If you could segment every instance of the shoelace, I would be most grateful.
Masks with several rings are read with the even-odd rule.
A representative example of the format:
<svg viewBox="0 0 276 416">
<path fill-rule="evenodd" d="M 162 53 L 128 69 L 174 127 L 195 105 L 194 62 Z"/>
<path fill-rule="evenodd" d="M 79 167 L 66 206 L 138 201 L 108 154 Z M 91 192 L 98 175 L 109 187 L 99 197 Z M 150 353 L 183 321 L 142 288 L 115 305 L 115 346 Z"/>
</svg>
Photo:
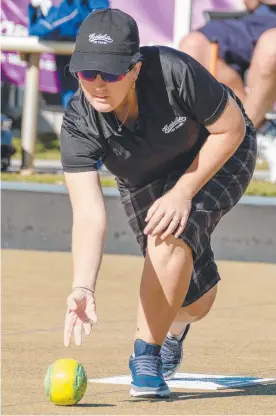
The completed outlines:
<svg viewBox="0 0 276 416">
<path fill-rule="evenodd" d="M 141 356 L 136 358 L 134 358 L 132 363 L 134 367 L 135 371 L 137 375 L 146 375 L 155 377 L 156 376 L 160 376 L 161 371 L 162 367 L 162 361 L 160 357 L 156 356 Z"/>
<path fill-rule="evenodd" d="M 182 344 L 183 342 L 176 340 L 166 338 L 166 339 L 162 347 L 162 356 L 163 360 L 167 361 L 171 363 L 178 359 L 181 354 Z"/>
</svg>

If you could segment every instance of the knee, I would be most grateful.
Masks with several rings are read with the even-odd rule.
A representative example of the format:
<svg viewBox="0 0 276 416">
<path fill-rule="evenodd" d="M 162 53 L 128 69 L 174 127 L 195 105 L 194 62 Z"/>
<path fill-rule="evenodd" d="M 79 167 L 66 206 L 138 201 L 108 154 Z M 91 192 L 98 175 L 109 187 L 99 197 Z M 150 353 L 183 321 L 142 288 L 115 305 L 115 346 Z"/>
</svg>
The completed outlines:
<svg viewBox="0 0 276 416">
<path fill-rule="evenodd" d="M 212 307 L 216 298 L 217 292 L 217 285 L 216 285 L 200 298 L 189 306 L 181 308 L 178 319 L 176 320 L 183 320 L 186 322 L 195 322 L 200 320 L 206 316 L 208 314 Z"/>
<path fill-rule="evenodd" d="M 259 74 L 264 77 L 271 76 L 276 76 L 276 29 L 271 29 L 262 34 L 257 44 L 256 51 L 257 56 L 256 60 L 259 66 Z"/>
<path fill-rule="evenodd" d="M 215 301 L 217 294 L 217 285 L 216 285 L 205 294 L 205 298 L 202 305 L 198 318 L 201 319 L 205 317 L 210 311 Z"/>
<path fill-rule="evenodd" d="M 191 56 L 198 58 L 197 59 L 204 56 L 208 50 L 210 44 L 208 40 L 202 33 L 195 31 L 186 36 L 180 41 L 179 48 L 182 51 L 190 55 Z"/>
<path fill-rule="evenodd" d="M 218 58 L 217 65 L 218 71 L 217 77 L 218 81 L 219 81 L 225 84 L 235 91 L 238 90 L 243 87 L 244 84 L 242 79 L 238 72 L 229 66 L 220 58 Z"/>
</svg>

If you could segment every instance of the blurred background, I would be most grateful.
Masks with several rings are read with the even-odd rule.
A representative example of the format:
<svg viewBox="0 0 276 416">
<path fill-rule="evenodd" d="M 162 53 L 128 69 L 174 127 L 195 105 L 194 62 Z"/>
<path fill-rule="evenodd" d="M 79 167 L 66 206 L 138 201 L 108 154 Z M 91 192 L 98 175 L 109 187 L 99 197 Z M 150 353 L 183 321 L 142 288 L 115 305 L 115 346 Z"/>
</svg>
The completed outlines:
<svg viewBox="0 0 276 416">
<path fill-rule="evenodd" d="M 69 73 L 68 64 L 75 37 L 82 20 L 94 9 L 106 7 L 117 7 L 132 15 L 138 22 L 142 45 L 167 45 L 179 49 L 189 33 L 206 25 L 210 20 L 241 19 L 247 13 L 255 13 L 255 9 L 262 15 L 268 12 L 260 2 L 247 0 L 172 0 L 168 1 L 158 0 L 109 0 L 52 0 L 3 0 L 1 6 L 1 29 L 2 39 L 1 62 L 1 147 L 2 151 L 1 164 L 3 174 L 1 179 L 12 181 L 18 180 L 57 183 L 63 183 L 59 150 L 59 133 L 65 106 L 77 87 L 76 82 Z M 274 139 L 276 135 L 275 107 L 273 104 L 266 118 L 270 120 L 264 131 L 260 131 L 260 151 L 254 179 L 246 193 L 252 195 L 263 195 L 272 196 L 276 195 L 276 147 Z M 114 186 L 113 177 L 106 172 L 105 166 L 100 166 L 104 186 Z M 63 42 L 63 47 L 54 46 L 53 41 Z M 275 6 L 268 10 L 276 16 Z M 244 82 L 246 87 L 246 76 Z"/>
</svg>

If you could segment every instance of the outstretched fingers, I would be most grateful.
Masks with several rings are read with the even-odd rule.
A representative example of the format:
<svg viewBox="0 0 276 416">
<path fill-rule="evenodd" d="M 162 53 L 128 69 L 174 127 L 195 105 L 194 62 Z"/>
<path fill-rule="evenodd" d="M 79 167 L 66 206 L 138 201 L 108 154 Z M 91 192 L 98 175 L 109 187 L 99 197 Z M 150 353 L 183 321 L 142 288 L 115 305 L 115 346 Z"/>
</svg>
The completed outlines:
<svg viewBox="0 0 276 416">
<path fill-rule="evenodd" d="M 85 311 L 87 317 L 91 324 L 96 324 L 97 322 L 96 306 L 94 298 L 92 298 L 88 300 L 87 305 Z"/>
<path fill-rule="evenodd" d="M 72 333 L 77 319 L 77 316 L 75 312 L 70 310 L 71 309 L 67 309 L 66 316 L 65 315 L 64 334 L 64 345 L 67 347 L 69 347 L 71 340 Z"/>
</svg>

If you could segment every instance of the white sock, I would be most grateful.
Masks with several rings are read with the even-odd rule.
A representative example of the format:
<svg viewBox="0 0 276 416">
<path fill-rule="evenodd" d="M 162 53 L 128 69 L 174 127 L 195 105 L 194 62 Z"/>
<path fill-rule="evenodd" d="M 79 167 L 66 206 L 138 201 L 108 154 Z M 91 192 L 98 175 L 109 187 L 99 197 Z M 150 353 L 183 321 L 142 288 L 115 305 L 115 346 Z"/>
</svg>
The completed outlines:
<svg viewBox="0 0 276 416">
<path fill-rule="evenodd" d="M 169 332 L 167 336 L 169 337 L 167 338 L 175 338 L 179 341 L 180 341 L 187 327 L 187 325 L 186 325 L 181 333 L 177 335 L 173 335 Z"/>
</svg>

